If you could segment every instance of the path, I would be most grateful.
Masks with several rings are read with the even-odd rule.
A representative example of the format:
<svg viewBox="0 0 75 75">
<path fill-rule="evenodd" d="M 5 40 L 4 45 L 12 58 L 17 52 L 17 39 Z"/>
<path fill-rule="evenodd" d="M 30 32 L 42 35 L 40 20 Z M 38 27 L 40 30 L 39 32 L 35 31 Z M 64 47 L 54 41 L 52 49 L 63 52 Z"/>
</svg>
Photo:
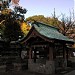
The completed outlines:
<svg viewBox="0 0 75 75">
<path fill-rule="evenodd" d="M 74 70 L 70 72 L 63 75 L 75 75 L 75 70 Z"/>
</svg>

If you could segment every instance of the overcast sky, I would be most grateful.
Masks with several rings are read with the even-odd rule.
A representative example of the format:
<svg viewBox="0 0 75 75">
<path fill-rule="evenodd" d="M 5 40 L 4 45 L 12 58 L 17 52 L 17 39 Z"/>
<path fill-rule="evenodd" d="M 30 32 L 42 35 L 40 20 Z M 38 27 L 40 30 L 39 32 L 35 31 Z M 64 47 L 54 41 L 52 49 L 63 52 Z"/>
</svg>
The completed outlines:
<svg viewBox="0 0 75 75">
<path fill-rule="evenodd" d="M 55 7 L 56 12 L 57 17 L 58 16 L 62 13 L 68 15 L 69 15 L 69 11 L 71 10 L 71 12 L 74 7 L 74 0 L 20 0 L 19 5 L 22 6 L 22 7 L 27 9 L 28 10 L 25 16 L 26 16 L 26 18 L 30 16 L 37 15 L 43 15 L 47 17 L 52 16 L 51 12 L 52 14 Z"/>
</svg>

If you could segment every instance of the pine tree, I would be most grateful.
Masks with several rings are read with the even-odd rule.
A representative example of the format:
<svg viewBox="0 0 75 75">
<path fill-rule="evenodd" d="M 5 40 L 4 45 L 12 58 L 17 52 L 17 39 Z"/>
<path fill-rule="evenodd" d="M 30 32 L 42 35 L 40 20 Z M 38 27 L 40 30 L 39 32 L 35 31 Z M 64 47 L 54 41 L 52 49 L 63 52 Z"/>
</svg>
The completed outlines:
<svg viewBox="0 0 75 75">
<path fill-rule="evenodd" d="M 9 5 L 11 1 L 12 0 L 6 0 L 8 1 L 3 1 L 1 2 L 0 0 L 0 13 L 1 11 L 0 16 L 0 32 L 2 35 L 2 37 L 0 38 L 7 39 L 9 41 L 15 41 L 19 39 L 19 35 L 21 39 L 23 36 L 24 36 L 21 30 L 20 26 L 21 22 L 25 20 L 24 14 L 28 11 L 27 10 L 22 8 L 23 7 L 17 6 L 14 7 L 14 11 L 13 11 L 10 9 L 9 8 L 10 6 Z"/>
</svg>

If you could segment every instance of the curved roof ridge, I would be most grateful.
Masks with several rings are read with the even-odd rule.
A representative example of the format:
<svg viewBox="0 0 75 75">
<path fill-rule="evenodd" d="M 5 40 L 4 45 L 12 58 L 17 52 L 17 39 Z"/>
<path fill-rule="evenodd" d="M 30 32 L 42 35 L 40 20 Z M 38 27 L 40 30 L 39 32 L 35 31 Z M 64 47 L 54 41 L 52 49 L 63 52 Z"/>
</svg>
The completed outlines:
<svg viewBox="0 0 75 75">
<path fill-rule="evenodd" d="M 57 27 L 47 24 L 46 24 L 42 22 L 35 21 L 32 23 L 32 27 L 34 23 L 35 24 L 38 26 L 38 24 L 39 24 L 52 28 L 59 30 Z M 39 27 L 40 27 L 40 26 L 39 25 Z"/>
<path fill-rule="evenodd" d="M 16 41 L 18 42 L 26 40 L 32 33 L 33 32 L 36 30 L 39 34 L 46 37 L 50 39 L 55 39 L 53 40 L 57 39 L 55 40 L 60 40 L 68 42 L 73 42 L 74 44 L 74 40 L 70 39 L 66 36 L 65 36 L 58 31 L 58 28 L 54 27 L 55 26 L 50 26 L 46 24 L 39 22 L 35 22 L 37 21 L 34 22 L 31 24 L 32 26 L 30 30 L 26 36 L 27 37 L 21 38 L 23 39 Z"/>
</svg>

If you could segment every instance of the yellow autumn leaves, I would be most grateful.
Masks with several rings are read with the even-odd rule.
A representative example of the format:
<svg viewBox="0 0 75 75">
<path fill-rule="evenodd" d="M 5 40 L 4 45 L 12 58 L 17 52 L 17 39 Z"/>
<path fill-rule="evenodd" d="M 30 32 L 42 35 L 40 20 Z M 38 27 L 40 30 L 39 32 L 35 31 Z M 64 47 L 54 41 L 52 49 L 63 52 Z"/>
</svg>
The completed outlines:
<svg viewBox="0 0 75 75">
<path fill-rule="evenodd" d="M 5 10 L 2 10 L 1 13 L 5 15 L 6 14 L 8 14 L 13 10 L 5 8 Z"/>
<path fill-rule="evenodd" d="M 31 26 L 26 23 L 27 22 L 22 22 L 21 25 L 21 29 L 24 34 L 25 34 L 26 36 L 29 31 L 31 27 Z"/>
</svg>

